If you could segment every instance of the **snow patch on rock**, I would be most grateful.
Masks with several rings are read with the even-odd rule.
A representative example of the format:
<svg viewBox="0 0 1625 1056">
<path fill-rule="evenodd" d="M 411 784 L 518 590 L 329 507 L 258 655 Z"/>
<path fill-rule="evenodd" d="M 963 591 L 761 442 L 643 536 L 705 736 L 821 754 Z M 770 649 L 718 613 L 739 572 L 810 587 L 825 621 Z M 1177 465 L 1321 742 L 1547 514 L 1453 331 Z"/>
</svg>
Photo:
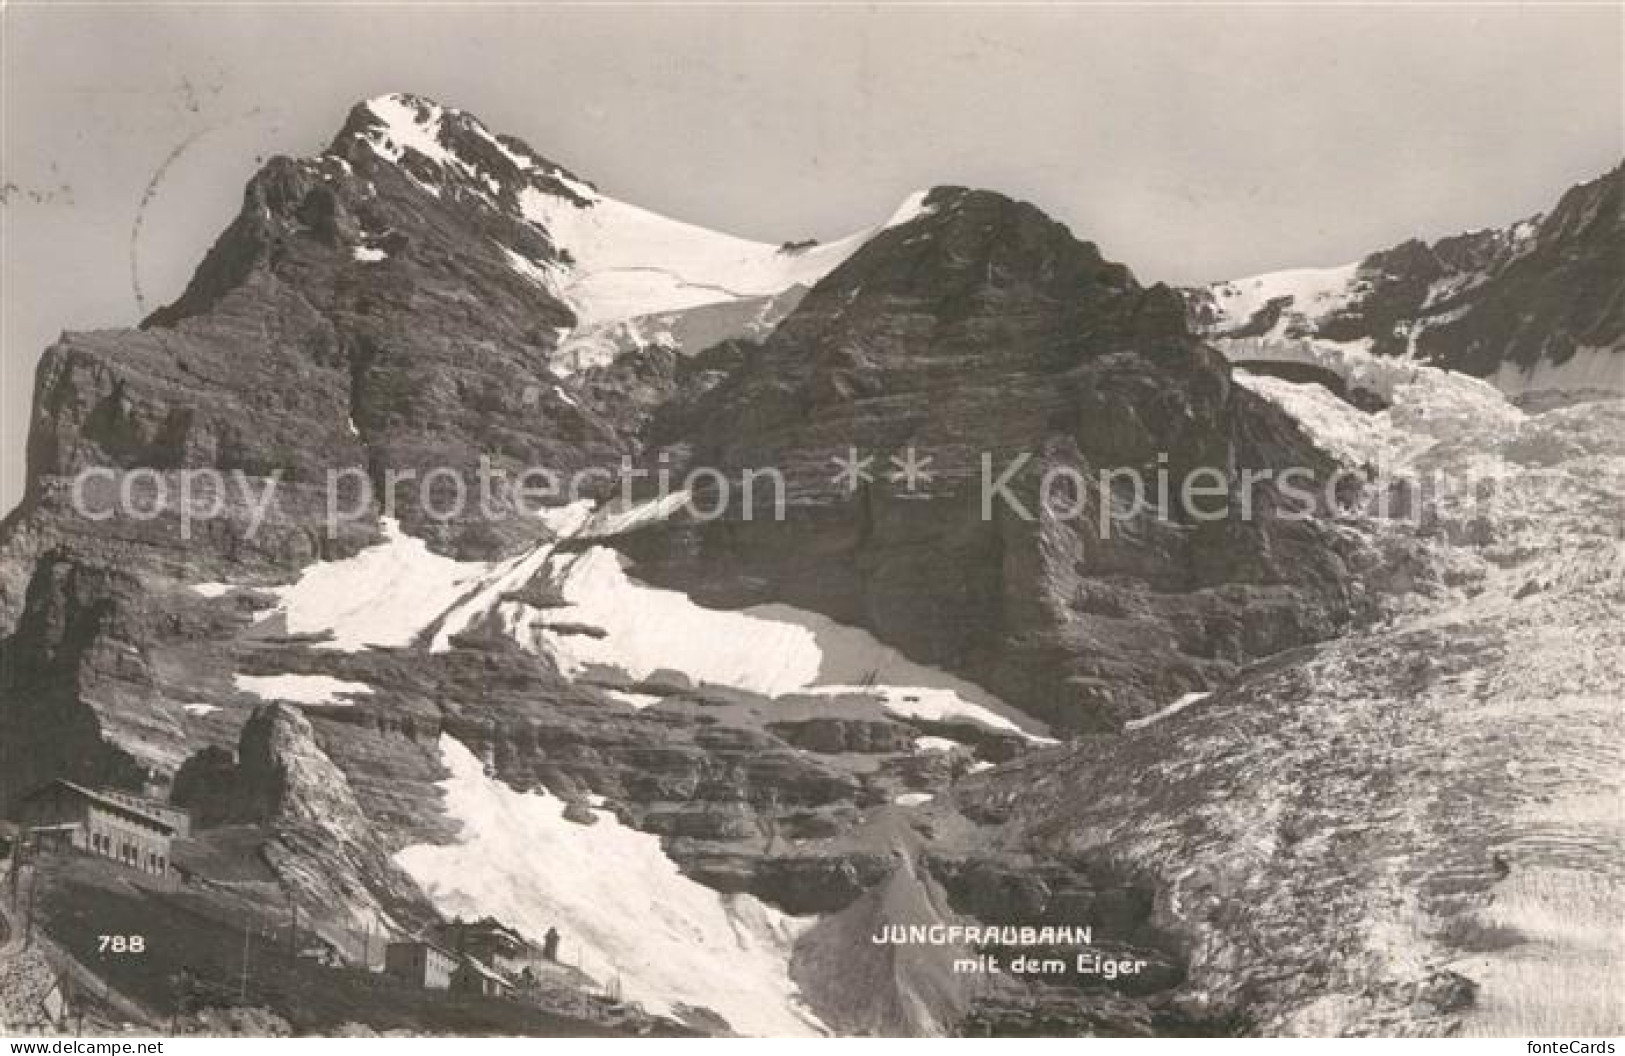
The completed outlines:
<svg viewBox="0 0 1625 1056">
<path fill-rule="evenodd" d="M 451 638 L 466 630 L 475 620 L 496 608 L 503 594 L 521 587 L 533 577 L 551 555 L 554 546 L 550 543 L 536 546 L 531 550 L 500 563 L 479 578 L 476 588 L 450 608 L 439 622 L 430 644 L 431 652 L 442 652 L 451 648 Z"/>
<path fill-rule="evenodd" d="M 311 635 L 330 632 L 331 638 L 317 646 L 355 652 L 369 646 L 406 647 L 490 570 L 482 562 L 462 562 L 433 553 L 422 540 L 406 534 L 392 517 L 381 519 L 384 541 L 343 560 L 317 562 L 304 569 L 296 583 L 272 589 L 281 603 L 266 616 L 281 615 L 290 634 Z"/>
<path fill-rule="evenodd" d="M 616 669 L 637 680 L 663 668 L 682 671 L 698 684 L 709 683 L 778 697 L 793 693 L 871 698 L 878 708 L 894 715 L 937 721 L 962 721 L 1039 740 L 1037 723 L 1023 719 L 980 686 L 925 665 L 917 664 L 861 629 L 848 627 L 819 614 L 776 603 L 735 611 L 704 608 L 682 593 L 638 583 L 628 575 L 620 554 L 602 546 L 578 553 L 554 555 L 546 572 L 565 605 L 544 610 L 509 602 L 505 614 L 509 630 L 523 645 L 545 652 L 568 674 L 579 675 L 595 665 Z M 587 625 L 604 631 L 601 637 L 551 630 L 556 625 L 572 628 Z"/>
<path fill-rule="evenodd" d="M 554 270 L 506 247 L 500 247 L 510 267 L 524 278 L 541 288 L 549 290 L 553 290 L 557 274 Z"/>
<path fill-rule="evenodd" d="M 1172 703 L 1149 715 L 1124 722 L 1125 729 L 1134 730 L 1148 727 L 1178 713 L 1210 696 L 1210 692 L 1193 692 L 1182 695 Z"/>
<path fill-rule="evenodd" d="M 885 224 L 885 228 L 899 227 L 912 221 L 936 213 L 936 206 L 927 206 L 926 201 L 930 194 L 930 190 L 920 190 L 912 193 L 902 202 Z"/>
<path fill-rule="evenodd" d="M 389 94 L 367 100 L 367 108 L 383 122 L 384 128 L 367 139 L 380 155 L 391 161 L 400 161 L 407 150 L 415 151 L 430 160 L 445 165 L 461 165 L 460 161 L 441 143 L 440 130 L 444 112 L 439 106 L 427 104 L 417 105 L 402 94 Z"/>
<path fill-rule="evenodd" d="M 369 695 L 374 691 L 369 684 L 317 674 L 279 674 L 266 676 L 237 674 L 232 677 L 238 691 L 249 693 L 268 700 L 278 700 L 310 705 L 347 706 L 353 703 L 348 696 Z"/>
<path fill-rule="evenodd" d="M 594 547 L 579 554 L 559 555 L 551 569 L 567 606 L 542 612 L 531 609 L 534 619 L 526 629 L 536 632 L 544 649 L 569 673 L 583 672 L 589 665 L 614 666 L 634 678 L 642 678 L 661 668 L 677 669 L 698 681 L 735 687 L 773 696 L 808 686 L 817 679 L 821 658 L 814 635 L 804 628 L 743 613 L 702 608 L 681 592 L 650 587 L 634 582 L 625 573 L 619 553 L 603 547 Z M 558 633 L 548 628 L 554 623 L 585 624 L 604 629 L 604 638 Z"/>
<path fill-rule="evenodd" d="M 657 695 L 611 689 L 604 692 L 613 699 L 623 702 L 638 710 L 659 704 L 663 698 Z"/>
<path fill-rule="evenodd" d="M 190 590 L 206 598 L 211 599 L 221 597 L 236 589 L 235 585 L 216 582 L 204 582 L 190 585 Z"/>
<path fill-rule="evenodd" d="M 1220 331 L 1241 327 L 1272 302 L 1285 300 L 1284 308 L 1271 333 L 1277 334 L 1316 323 L 1327 316 L 1348 306 L 1359 291 L 1357 275 L 1358 262 L 1326 268 L 1289 269 L 1207 286 L 1216 316 L 1205 323 L 1213 330 Z"/>
<path fill-rule="evenodd" d="M 442 785 L 447 812 L 463 826 L 457 843 L 448 846 L 418 845 L 403 849 L 395 858 L 443 913 L 471 919 L 488 915 L 512 924 L 536 942 L 553 926 L 563 935 L 563 954 L 605 986 L 618 979 L 625 995 L 655 1013 L 673 1015 L 684 1005 L 710 1008 L 743 1034 L 776 1036 L 822 1034 L 823 1027 L 803 1003 L 788 973 L 792 943 L 810 922 L 786 916 L 748 895 L 724 895 L 688 879 L 662 851 L 660 837 L 624 827 L 611 811 L 598 811 L 596 824 L 582 825 L 565 819 L 565 801 L 543 793 L 521 793 L 488 776 L 479 760 L 461 743 L 442 736 L 439 751 L 450 776 Z"/>
<path fill-rule="evenodd" d="M 462 562 L 435 554 L 391 519 L 381 521 L 385 540 L 346 559 L 309 565 L 295 583 L 273 589 L 280 603 L 260 619 L 280 616 L 290 634 L 327 636 L 316 647 L 356 652 L 370 646 L 403 647 L 426 638 L 431 652 L 451 650 L 453 638 L 489 618 L 523 646 L 547 654 L 567 676 L 579 677 L 594 667 L 611 668 L 637 680 L 663 669 L 679 670 L 696 682 L 746 690 L 773 697 L 795 694 L 865 698 L 890 715 L 929 721 L 964 722 L 1050 744 L 1042 724 L 1021 715 L 976 684 L 911 660 L 867 633 L 812 612 L 777 603 L 736 611 L 705 608 L 681 592 L 640 584 L 627 575 L 621 554 L 602 546 L 560 554 L 556 541 L 615 535 L 664 520 L 687 503 L 686 492 L 649 503 L 597 511 L 586 500 L 539 515 L 555 538 L 499 563 Z M 544 609 L 507 597 L 535 580 L 545 581 L 564 603 Z M 625 704 L 648 706 L 642 699 L 619 697 Z"/>
<path fill-rule="evenodd" d="M 838 696 L 871 696 L 877 698 L 885 711 L 895 716 L 942 723 L 964 722 L 1020 736 L 1035 744 L 1058 744 L 1057 740 L 1031 731 L 1024 726 L 1036 725 L 1032 720 L 1024 720 L 1020 723 L 983 705 L 974 703 L 954 689 L 896 685 L 837 685 L 811 687 L 806 692 L 817 695 Z"/>
<path fill-rule="evenodd" d="M 628 506 L 619 504 L 604 507 L 592 514 L 576 532 L 578 538 L 609 538 L 666 521 L 688 505 L 692 496 L 688 490 L 675 490 L 658 498 Z"/>
</svg>

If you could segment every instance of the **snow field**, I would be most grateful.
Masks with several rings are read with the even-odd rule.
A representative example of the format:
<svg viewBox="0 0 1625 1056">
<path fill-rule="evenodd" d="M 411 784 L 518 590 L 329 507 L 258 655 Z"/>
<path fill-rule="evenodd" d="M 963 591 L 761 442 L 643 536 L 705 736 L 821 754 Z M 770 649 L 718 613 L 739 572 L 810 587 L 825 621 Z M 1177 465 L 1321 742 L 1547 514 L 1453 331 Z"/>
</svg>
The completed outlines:
<svg viewBox="0 0 1625 1056">
<path fill-rule="evenodd" d="M 347 706 L 354 703 L 345 696 L 369 695 L 373 692 L 371 685 L 317 674 L 281 674 L 264 676 L 237 674 L 232 677 L 237 690 L 267 699 L 314 705 Z"/>
<path fill-rule="evenodd" d="M 674 1014 L 680 1005 L 705 1006 L 725 1018 L 737 1032 L 754 1035 L 817 1035 L 823 1027 L 803 1005 L 788 970 L 793 940 L 810 922 L 789 917 L 746 895 L 724 896 L 685 877 L 662 850 L 659 837 L 624 827 L 610 811 L 599 811 L 596 824 L 582 825 L 564 819 L 565 802 L 547 794 L 518 792 L 487 775 L 479 759 L 458 741 L 442 736 L 439 750 L 451 776 L 443 784 L 447 812 L 463 826 L 457 843 L 448 846 L 418 845 L 401 850 L 395 860 L 420 884 L 441 912 L 470 919 L 490 914 L 538 942 L 550 926 L 559 928 L 563 957 L 607 987 L 618 982 L 624 995 L 658 1014 Z"/>
<path fill-rule="evenodd" d="M 736 612 L 704 608 L 682 593 L 643 585 L 628 577 L 618 552 L 597 546 L 577 554 L 555 555 L 546 564 L 549 576 L 567 605 L 544 611 L 514 604 L 503 613 L 511 633 L 523 644 L 547 653 L 568 673 L 578 674 L 595 665 L 617 669 L 638 680 L 664 668 L 681 671 L 695 681 L 747 690 L 774 697 L 792 694 L 866 696 L 894 715 L 939 721 L 964 721 L 1042 741 L 1033 722 L 1018 723 L 998 700 L 974 684 L 912 661 L 861 629 L 844 626 L 821 615 L 785 605 L 764 605 Z M 553 624 L 588 625 L 604 632 L 602 637 L 549 630 Z"/>
<path fill-rule="evenodd" d="M 295 583 L 270 590 L 280 599 L 276 608 L 266 615 L 279 614 L 285 618 L 288 632 L 301 635 L 331 632 L 332 637 L 317 647 L 356 652 L 370 645 L 406 647 L 490 570 L 485 563 L 461 562 L 433 553 L 422 540 L 405 533 L 393 518 L 381 519 L 385 541 L 342 560 L 317 562 L 305 568 Z"/>
</svg>

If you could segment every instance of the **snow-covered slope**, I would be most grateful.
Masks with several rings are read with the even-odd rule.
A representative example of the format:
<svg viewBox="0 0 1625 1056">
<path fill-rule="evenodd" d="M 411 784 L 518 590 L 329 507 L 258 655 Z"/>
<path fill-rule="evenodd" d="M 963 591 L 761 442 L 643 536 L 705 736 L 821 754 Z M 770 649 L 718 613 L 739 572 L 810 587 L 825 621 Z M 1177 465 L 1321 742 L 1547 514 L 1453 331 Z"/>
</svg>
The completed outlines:
<svg viewBox="0 0 1625 1056">
<path fill-rule="evenodd" d="M 1407 359 L 1376 355 L 1360 344 L 1341 344 L 1305 339 L 1241 338 L 1225 343 L 1226 349 L 1244 363 L 1288 363 L 1312 366 L 1340 379 L 1348 389 L 1373 394 L 1387 406 L 1379 412 L 1365 412 L 1319 384 L 1301 384 L 1237 368 L 1236 381 L 1281 404 L 1303 424 L 1317 443 L 1352 467 L 1368 467 L 1388 473 L 1408 471 L 1417 456 L 1442 440 L 1484 432 L 1507 435 L 1527 417 L 1486 381 Z"/>
<path fill-rule="evenodd" d="M 1196 940 L 1189 979 L 1209 1000 L 1244 992 L 1261 1034 L 1617 1034 L 1625 1022 L 1621 946 L 1625 773 L 1625 399 L 1601 398 L 1547 410 L 1520 409 L 1487 384 L 1449 371 L 1342 348 L 1315 361 L 1345 378 L 1361 376 L 1392 405 L 1363 412 L 1317 385 L 1238 373 L 1238 380 L 1278 403 L 1347 463 L 1381 469 L 1375 488 L 1337 524 L 1373 556 L 1363 581 L 1385 618 L 1286 662 L 1263 665 L 1199 703 L 1132 727 L 1108 758 L 1083 756 L 1072 779 L 1011 780 L 1010 800 L 1077 854 L 1096 849 L 1159 875 L 1167 922 Z M 1470 999 L 1424 1007 L 1411 996 L 1446 982 Z M 1414 500 L 1385 507 L 1379 500 L 1411 487 Z"/>
<path fill-rule="evenodd" d="M 484 563 L 458 561 L 432 552 L 422 540 L 406 534 L 392 518 L 382 518 L 384 541 L 347 559 L 310 564 L 295 583 L 274 590 L 280 603 L 262 618 L 282 620 L 289 634 L 325 636 L 324 647 L 354 651 L 371 645 L 405 647 L 489 570 Z"/>
<path fill-rule="evenodd" d="M 373 688 L 365 683 L 343 680 L 324 675 L 298 674 L 284 674 L 261 676 L 237 674 L 233 680 L 237 689 L 265 699 L 326 706 L 346 706 L 350 704 L 349 697 L 369 695 Z"/>
<path fill-rule="evenodd" d="M 1204 290 L 1211 300 L 1203 302 L 1203 311 L 1199 318 L 1203 328 L 1215 333 L 1229 333 L 1252 325 L 1273 337 L 1308 331 L 1334 311 L 1347 307 L 1361 290 L 1358 262 L 1328 268 L 1284 270 L 1210 285 Z"/>
<path fill-rule="evenodd" d="M 828 245 L 792 250 L 738 238 L 665 217 L 594 192 L 586 206 L 527 187 L 520 195 L 524 217 L 549 232 L 555 244 L 569 254 L 571 262 L 550 279 L 563 299 L 575 310 L 582 326 L 731 300 L 774 295 L 797 285 L 810 286 L 845 259 L 867 238 L 867 231 Z"/>
<path fill-rule="evenodd" d="M 556 926 L 562 933 L 561 958 L 654 1013 L 682 1018 L 686 1008 L 706 1008 L 723 1017 L 736 1032 L 761 1036 L 822 1034 L 822 1026 L 803 1004 L 789 975 L 792 943 L 807 923 L 780 913 L 748 895 L 723 895 L 684 876 L 662 849 L 660 837 L 625 827 L 610 811 L 596 811 L 592 825 L 566 819 L 564 801 L 542 793 L 521 793 L 488 776 L 480 761 L 462 744 L 446 736 L 440 743 L 441 758 L 451 775 L 443 784 L 446 810 L 462 827 L 456 843 L 446 846 L 423 844 L 401 850 L 396 859 L 445 915 L 476 919 L 489 914 L 536 938 Z"/>
<path fill-rule="evenodd" d="M 598 666 L 639 680 L 661 669 L 681 672 L 694 682 L 743 689 L 774 697 L 801 694 L 863 698 L 888 713 L 943 722 L 964 722 L 1041 741 L 1042 724 L 1018 715 L 978 685 L 914 662 L 861 629 L 846 626 L 824 616 L 778 603 L 735 612 L 704 608 L 679 591 L 649 587 L 629 577 L 620 554 L 604 546 L 582 552 L 554 555 L 541 571 L 564 604 L 543 610 L 518 601 L 503 601 L 499 612 L 508 633 L 525 646 L 548 654 L 564 671 L 578 675 Z"/>
<path fill-rule="evenodd" d="M 1308 341 L 1353 347 L 1391 357 L 1414 359 L 1485 378 L 1509 395 L 1625 393 L 1625 166 L 1567 191 L 1549 212 L 1500 227 L 1481 229 L 1427 243 L 1415 239 L 1334 268 L 1278 271 L 1184 291 L 1190 322 L 1236 361 L 1252 358 L 1288 359 Z"/>
<path fill-rule="evenodd" d="M 364 138 L 382 158 L 394 163 L 410 162 L 414 178 L 432 193 L 442 193 L 438 180 L 421 178 L 426 171 L 457 181 L 461 189 L 489 197 L 494 206 L 513 211 L 544 233 L 555 252 L 542 260 L 503 246 L 513 269 L 572 308 L 576 324 L 560 337 L 554 365 L 565 372 L 605 361 L 619 351 L 656 343 L 678 345 L 686 329 L 684 313 L 703 310 L 703 321 L 691 328 L 712 343 L 732 336 L 753 336 L 759 316 L 782 318 L 797 298 L 883 229 L 906 222 L 925 210 L 923 192 L 910 196 L 887 221 L 827 244 L 755 242 L 676 220 L 615 199 L 503 137 L 494 136 L 472 116 L 408 94 L 375 97 L 364 104 L 376 120 L 364 128 Z M 460 153 L 451 143 L 478 142 L 480 154 Z"/>
<path fill-rule="evenodd" d="M 278 602 L 257 617 L 264 630 L 309 637 L 316 648 L 349 652 L 418 645 L 437 653 L 452 649 L 454 636 L 494 619 L 518 644 L 549 656 L 567 675 L 578 676 L 598 668 L 639 680 L 659 670 L 679 671 L 694 682 L 746 690 L 772 697 L 808 694 L 866 700 L 879 712 L 945 723 L 962 722 L 1045 742 L 1043 724 L 1019 714 L 976 684 L 911 660 L 862 629 L 846 626 L 819 614 L 776 603 L 737 612 L 705 608 L 678 591 L 649 587 L 628 576 L 623 557 L 605 545 L 560 552 L 557 541 L 605 539 L 672 515 L 687 505 L 687 493 L 679 492 L 629 509 L 597 508 L 585 501 L 548 511 L 538 518 L 555 537 L 498 563 L 459 561 L 436 554 L 388 517 L 381 520 L 385 540 L 346 559 L 312 564 L 293 583 L 267 590 Z M 306 676 L 238 676 L 238 688 L 271 699 L 343 705 L 338 693 L 366 693 L 368 686 Z M 562 603 L 544 610 L 511 597 L 532 581 L 542 582 Z M 206 583 L 191 588 L 210 597 L 238 589 L 232 584 Z"/>
</svg>

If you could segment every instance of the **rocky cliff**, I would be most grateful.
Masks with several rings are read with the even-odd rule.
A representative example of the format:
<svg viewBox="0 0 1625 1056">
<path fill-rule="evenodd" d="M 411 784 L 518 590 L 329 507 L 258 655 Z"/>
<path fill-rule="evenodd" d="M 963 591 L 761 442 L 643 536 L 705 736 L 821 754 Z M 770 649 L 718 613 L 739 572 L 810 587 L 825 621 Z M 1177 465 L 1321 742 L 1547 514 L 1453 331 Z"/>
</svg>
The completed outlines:
<svg viewBox="0 0 1625 1056">
<path fill-rule="evenodd" d="M 268 162 L 183 296 L 133 330 L 64 335 L 39 366 L 26 498 L 0 531 L 0 803 L 55 775 L 126 788 L 167 784 L 200 826 L 189 860 L 203 881 L 237 885 L 277 913 L 291 897 L 340 946 L 418 932 L 443 916 L 496 916 L 535 939 L 558 925 L 583 977 L 700 1031 L 1127 1034 L 1459 1028 L 1471 991 L 1441 955 L 1409 975 L 1334 950 L 1393 876 L 1355 868 L 1323 826 L 1358 828 L 1350 854 L 1387 853 L 1484 891 L 1483 846 L 1453 847 L 1439 812 L 1413 844 L 1386 784 L 1399 766 L 1441 766 L 1443 700 L 1409 731 L 1406 693 L 1471 677 L 1455 667 L 1410 679 L 1396 653 L 1451 654 L 1432 605 L 1517 592 L 1485 569 L 1534 571 L 1536 506 L 1507 521 L 1429 516 L 1414 533 L 1387 524 L 1368 472 L 1381 455 L 1477 451 L 1449 431 L 1475 424 L 1510 462 L 1604 485 L 1614 458 L 1594 407 L 1529 420 L 1486 387 L 1458 376 L 1344 347 L 1311 377 L 1262 377 L 1231 367 L 1236 342 L 1283 339 L 1296 307 L 1269 299 L 1242 320 L 1137 277 L 1028 203 L 950 186 L 914 196 L 887 220 L 832 244 L 753 244 L 630 207 L 469 115 L 408 95 L 361 103 L 323 154 Z M 1576 277 L 1602 268 L 1612 175 L 1516 252 L 1488 237 L 1425 253 L 1499 291 L 1588 316 L 1605 342 L 1618 305 Z M 1023 952 L 998 942 L 888 946 L 867 939 L 885 925 L 1094 925 L 1095 938 L 1044 952 L 1142 963 L 1134 975 L 978 976 L 955 961 Z M 538 469 L 590 481 L 575 493 L 454 503 L 457 489 Z M 1419 278 L 1336 317 L 1374 340 Z M 1421 625 L 1372 637 L 1368 621 L 1410 613 Z M 1606 517 L 1601 497 L 1573 502 L 1576 525 Z M 780 477 L 747 499 L 737 483 L 763 469 Z M 1352 341 L 1307 328 L 1290 341 Z M 185 493 L 209 469 L 218 491 Z"/>
<path fill-rule="evenodd" d="M 1298 467 L 1324 478 L 1331 466 L 1288 417 L 1230 381 L 1228 366 L 1186 332 L 1177 296 L 1164 286 L 1148 287 L 1033 207 L 991 193 L 941 187 L 924 199 L 920 215 L 879 235 L 823 280 L 762 346 L 722 383 L 657 415 L 651 442 L 736 479 L 755 467 L 776 467 L 785 474 L 786 517 L 740 508 L 702 525 L 647 532 L 624 543 L 643 574 L 724 607 L 783 600 L 871 630 L 921 660 L 958 671 L 1064 729 L 1104 729 L 1222 680 L 1248 660 L 1331 634 L 1357 610 L 1337 541 L 1306 519 L 1278 518 L 1273 488 L 1260 489 L 1242 516 L 1241 477 Z M 1113 473 L 1178 483 L 1212 473 L 1220 491 L 1207 510 L 1166 505 L 1119 512 L 1099 485 Z M 840 458 L 870 458 L 870 479 L 841 480 Z M 900 473 L 912 456 L 927 459 L 917 480 Z"/>
<path fill-rule="evenodd" d="M 1309 340 L 1357 345 L 1376 354 L 1408 357 L 1487 379 L 1514 397 L 1537 392 L 1625 392 L 1625 166 L 1567 190 L 1549 211 L 1503 227 L 1470 232 L 1429 243 L 1413 239 L 1346 266 L 1273 273 L 1186 290 L 1185 295 L 1192 322 L 1235 359 L 1257 361 L 1294 360 L 1293 347 Z"/>
</svg>

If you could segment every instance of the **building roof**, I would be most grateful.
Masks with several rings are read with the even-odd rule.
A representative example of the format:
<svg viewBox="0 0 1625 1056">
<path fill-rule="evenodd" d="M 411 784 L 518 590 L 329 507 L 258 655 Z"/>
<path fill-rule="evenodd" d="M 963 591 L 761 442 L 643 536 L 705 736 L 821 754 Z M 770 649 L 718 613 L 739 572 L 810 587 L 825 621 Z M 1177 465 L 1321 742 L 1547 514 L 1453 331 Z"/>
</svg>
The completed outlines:
<svg viewBox="0 0 1625 1056">
<path fill-rule="evenodd" d="M 145 795 L 117 789 L 104 788 L 96 791 L 100 795 L 143 811 L 149 811 L 160 817 L 174 815 L 190 818 L 190 813 L 188 809 L 176 806 L 164 800 Z"/>
<path fill-rule="evenodd" d="M 99 791 L 62 778 L 58 778 L 31 791 L 22 797 L 23 803 L 37 799 L 53 788 L 64 788 L 105 810 L 135 818 L 148 824 L 161 828 L 171 835 L 178 834 L 179 828 L 173 821 L 139 805 L 142 801 L 137 797 L 121 793 L 117 794 Z M 163 810 L 175 813 L 184 813 L 183 809 L 164 806 Z"/>
<path fill-rule="evenodd" d="M 456 954 L 429 940 L 418 938 L 401 940 L 388 943 L 387 947 L 391 948 L 402 947 L 424 947 L 454 961 L 458 959 Z"/>
<path fill-rule="evenodd" d="M 467 969 L 488 980 L 507 988 L 512 988 L 513 984 L 508 979 L 487 966 L 477 959 L 466 955 L 462 960 L 461 968 Z"/>
<path fill-rule="evenodd" d="M 498 939 L 516 949 L 524 949 L 528 944 L 523 935 L 493 918 L 488 916 L 476 921 L 455 920 L 442 926 L 441 930 L 447 937 L 453 937 L 451 944 L 455 944 L 455 937 L 464 937 L 477 936 Z"/>
</svg>

